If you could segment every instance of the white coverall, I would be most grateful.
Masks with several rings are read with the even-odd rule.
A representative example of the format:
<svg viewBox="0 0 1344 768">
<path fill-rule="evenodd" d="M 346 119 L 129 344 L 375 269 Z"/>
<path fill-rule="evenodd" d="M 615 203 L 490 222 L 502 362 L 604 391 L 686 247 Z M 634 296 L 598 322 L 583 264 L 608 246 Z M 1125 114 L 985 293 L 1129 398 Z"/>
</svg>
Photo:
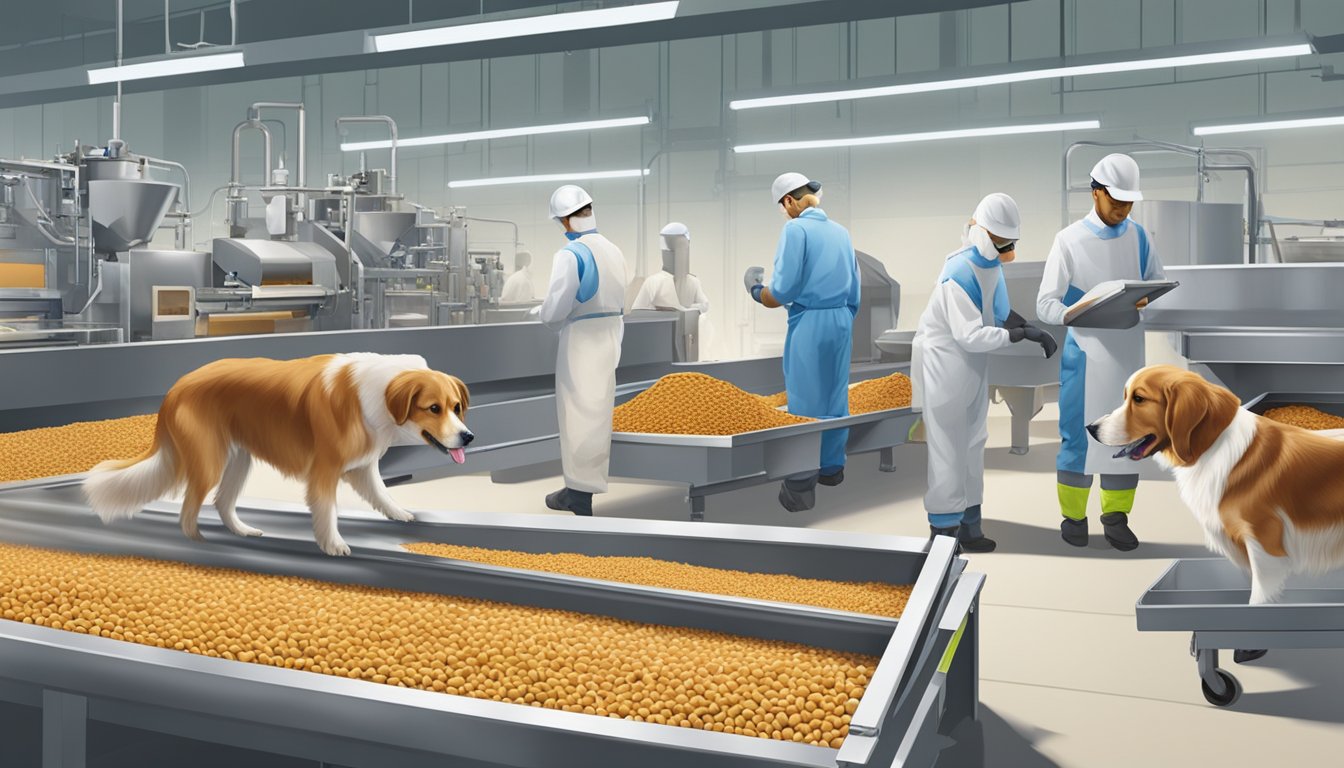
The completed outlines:
<svg viewBox="0 0 1344 768">
<path fill-rule="evenodd" d="M 699 360 L 715 360 L 715 337 L 712 323 L 705 318 L 711 307 L 697 276 L 687 273 L 681 285 L 677 286 L 675 277 L 664 269 L 645 279 L 632 306 L 632 310 L 678 309 L 697 309 L 700 314 L 698 321 L 699 347 Z"/>
<path fill-rule="evenodd" d="M 607 491 L 616 369 L 619 363 L 622 343 L 625 288 L 628 282 L 623 252 L 595 230 L 571 238 L 571 245 L 555 253 L 549 288 L 539 312 L 542 323 L 560 331 L 556 368 L 556 398 L 563 473 L 567 489 L 598 494 Z M 586 271 L 592 267 L 598 275 L 594 293 L 581 302 L 580 258 L 572 249 L 590 251 L 592 259 L 585 270 L 583 285 L 588 287 L 592 278 Z"/>
<path fill-rule="evenodd" d="M 535 293 L 531 277 L 530 267 L 524 267 L 515 271 L 505 282 L 501 294 L 501 303 L 525 303 L 535 300 Z"/>
<path fill-rule="evenodd" d="M 931 525 L 944 529 L 961 523 L 978 524 L 979 520 L 962 520 L 962 513 L 983 503 L 984 450 L 987 440 L 988 383 L 987 378 L 988 353 L 1011 344 L 1008 330 L 998 326 L 1007 317 L 1008 305 L 1001 265 L 988 237 L 971 236 L 972 243 L 983 240 L 979 247 L 969 244 L 950 255 L 930 301 L 920 319 L 914 342 L 912 377 L 915 407 L 922 410 L 928 449 L 928 490 L 924 501 Z M 981 254 L 986 251 L 994 258 L 986 259 Z"/>
</svg>

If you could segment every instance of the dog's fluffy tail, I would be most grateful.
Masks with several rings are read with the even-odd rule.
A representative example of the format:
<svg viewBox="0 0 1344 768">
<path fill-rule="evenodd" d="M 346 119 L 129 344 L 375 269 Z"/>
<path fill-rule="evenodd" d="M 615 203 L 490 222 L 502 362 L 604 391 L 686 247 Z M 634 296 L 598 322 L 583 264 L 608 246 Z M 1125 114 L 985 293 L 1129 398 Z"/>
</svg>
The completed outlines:
<svg viewBox="0 0 1344 768">
<path fill-rule="evenodd" d="M 146 452 L 133 459 L 104 461 L 92 469 L 83 484 L 84 496 L 104 523 L 131 518 L 148 504 L 161 498 L 179 485 L 178 474 L 172 443 L 161 426 L 156 432 L 154 443 Z"/>
</svg>

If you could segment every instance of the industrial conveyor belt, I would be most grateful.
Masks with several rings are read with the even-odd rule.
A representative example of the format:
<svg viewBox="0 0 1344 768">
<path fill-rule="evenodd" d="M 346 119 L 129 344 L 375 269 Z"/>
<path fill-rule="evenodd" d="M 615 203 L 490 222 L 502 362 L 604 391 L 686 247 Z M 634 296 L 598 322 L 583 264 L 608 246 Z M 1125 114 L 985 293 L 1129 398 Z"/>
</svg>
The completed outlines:
<svg viewBox="0 0 1344 768">
<path fill-rule="evenodd" d="M 945 739 L 936 734 L 944 724 L 976 716 L 976 602 L 984 577 L 963 572 L 965 561 L 955 557 L 952 539 L 925 540 L 764 527 L 417 511 L 420 521 L 404 525 L 353 513 L 341 525 L 353 556 L 333 559 L 316 550 L 307 511 L 292 505 L 241 503 L 240 517 L 266 531 L 265 537 L 244 539 L 227 533 L 207 508 L 202 517 L 203 544 L 182 537 L 172 503 L 157 503 L 128 523 L 104 527 L 83 504 L 76 484 L 0 492 L 0 541 L 86 552 L 116 553 L 405 590 L 448 594 L 779 640 L 882 657 L 838 749 L 502 703 L 189 654 L 0 619 L 0 698 L 44 710 L 44 744 L 58 750 L 82 744 L 89 719 L 351 766 L 503 766 L 643 765 L 648 766 L 932 766 Z M 538 552 L 565 551 L 591 555 L 643 555 L 707 566 L 838 580 L 915 583 L 901 620 L 789 604 L 638 586 L 408 554 L 399 545 L 416 540 Z"/>
<path fill-rule="evenodd" d="M 1241 685 L 1234 676 L 1219 667 L 1219 649 L 1344 648 L 1344 571 L 1313 578 L 1291 577 L 1280 599 L 1275 604 L 1249 605 L 1250 586 L 1249 575 L 1226 558 L 1177 559 L 1142 596 L 1135 607 L 1139 631 L 1192 631 L 1192 649 L 1206 700 L 1217 706 L 1232 706 L 1242 694 Z"/>
</svg>

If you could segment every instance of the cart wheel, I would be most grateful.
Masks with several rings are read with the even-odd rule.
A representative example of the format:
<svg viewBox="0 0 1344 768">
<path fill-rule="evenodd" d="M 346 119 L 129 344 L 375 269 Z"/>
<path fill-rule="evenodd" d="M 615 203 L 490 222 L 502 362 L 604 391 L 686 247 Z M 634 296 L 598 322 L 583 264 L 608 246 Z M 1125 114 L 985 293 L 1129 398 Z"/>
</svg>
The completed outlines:
<svg viewBox="0 0 1344 768">
<path fill-rule="evenodd" d="M 1214 693 L 1207 681 L 1200 681 L 1204 697 L 1212 704 L 1219 707 L 1228 707 L 1235 703 L 1241 696 L 1243 689 L 1237 678 L 1220 668 L 1214 670 L 1221 680 L 1224 686 L 1224 692 L 1220 695 Z"/>
</svg>

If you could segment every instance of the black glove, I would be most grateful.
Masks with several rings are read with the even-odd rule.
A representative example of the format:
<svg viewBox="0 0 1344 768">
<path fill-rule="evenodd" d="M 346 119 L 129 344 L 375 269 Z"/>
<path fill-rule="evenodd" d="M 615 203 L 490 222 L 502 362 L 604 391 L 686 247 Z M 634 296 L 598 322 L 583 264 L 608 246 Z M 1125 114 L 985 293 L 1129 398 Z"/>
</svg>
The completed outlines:
<svg viewBox="0 0 1344 768">
<path fill-rule="evenodd" d="M 1034 326 L 1025 323 L 1020 326 L 1007 329 L 1009 333 L 1009 338 L 1012 343 L 1017 343 L 1024 340 L 1030 340 L 1041 345 L 1047 359 L 1053 357 L 1057 349 L 1057 344 L 1052 336 L 1046 332 Z"/>
<path fill-rule="evenodd" d="M 1034 326 L 1028 324 L 1023 327 L 1026 339 L 1033 341 L 1041 345 L 1044 352 L 1045 358 L 1049 359 L 1057 352 L 1057 343 L 1050 334 Z"/>
<path fill-rule="evenodd" d="M 1027 325 L 1026 319 L 1015 311 L 1011 310 L 1003 324 L 1003 327 L 1010 330 L 1020 328 Z M 1019 338 L 1013 340 L 1016 341 L 1022 340 Z"/>
</svg>

